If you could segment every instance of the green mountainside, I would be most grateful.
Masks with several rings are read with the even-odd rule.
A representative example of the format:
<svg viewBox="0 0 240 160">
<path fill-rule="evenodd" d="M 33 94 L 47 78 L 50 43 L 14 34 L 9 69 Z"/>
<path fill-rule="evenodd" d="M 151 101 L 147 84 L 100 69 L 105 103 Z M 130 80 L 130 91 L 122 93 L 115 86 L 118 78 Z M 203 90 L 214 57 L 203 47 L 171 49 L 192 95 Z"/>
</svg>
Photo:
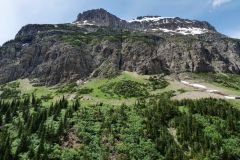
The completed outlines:
<svg viewBox="0 0 240 160">
<path fill-rule="evenodd" d="M 195 100 L 187 99 L 181 99 L 175 98 L 181 95 L 194 92 L 203 92 L 188 86 L 186 86 L 173 79 L 171 75 L 166 76 L 162 75 L 144 76 L 129 72 L 123 72 L 121 75 L 110 78 L 98 78 L 90 80 L 84 83 L 71 83 L 49 87 L 37 85 L 34 80 L 22 79 L 2 85 L 1 87 L 0 118 L 0 156 L 3 159 L 170 159 L 217 159 L 236 159 L 240 154 L 240 103 L 236 100 L 230 100 L 207 98 Z M 221 74 L 209 74 L 206 78 L 200 74 L 189 74 L 185 73 L 184 77 L 190 77 L 194 80 L 201 79 L 195 77 L 202 77 L 201 83 L 212 85 L 221 88 L 223 92 L 232 93 L 240 93 L 238 89 L 222 83 Z M 225 76 L 235 77 L 228 81 L 231 85 L 239 83 L 237 80 L 240 76 L 226 75 Z M 218 77 L 218 82 L 212 82 L 211 77 Z"/>
</svg>

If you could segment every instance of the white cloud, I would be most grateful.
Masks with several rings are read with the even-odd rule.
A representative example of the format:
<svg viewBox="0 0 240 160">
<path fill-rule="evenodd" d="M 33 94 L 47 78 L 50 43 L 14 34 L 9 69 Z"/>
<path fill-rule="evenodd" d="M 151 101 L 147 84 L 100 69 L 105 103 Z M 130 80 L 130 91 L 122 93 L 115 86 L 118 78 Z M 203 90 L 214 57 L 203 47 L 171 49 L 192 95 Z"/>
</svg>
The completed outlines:
<svg viewBox="0 0 240 160">
<path fill-rule="evenodd" d="M 212 6 L 215 7 L 213 8 L 218 7 L 224 4 L 225 3 L 231 2 L 231 0 L 212 0 Z"/>
</svg>

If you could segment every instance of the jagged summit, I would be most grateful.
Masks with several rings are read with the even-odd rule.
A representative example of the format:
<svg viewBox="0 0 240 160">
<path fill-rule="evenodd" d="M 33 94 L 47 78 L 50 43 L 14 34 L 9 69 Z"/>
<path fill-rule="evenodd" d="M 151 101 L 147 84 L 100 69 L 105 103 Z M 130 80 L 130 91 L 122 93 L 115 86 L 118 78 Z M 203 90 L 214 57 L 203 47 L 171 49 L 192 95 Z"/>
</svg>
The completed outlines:
<svg viewBox="0 0 240 160">
<path fill-rule="evenodd" d="M 105 26 L 111 26 L 111 27 L 115 26 L 119 26 L 122 20 L 114 15 L 101 8 L 99 9 L 95 9 L 87 11 L 84 12 L 79 14 L 75 23 L 79 25 L 88 25 Z"/>
<path fill-rule="evenodd" d="M 176 34 L 176 33 L 185 35 L 190 34 L 194 35 L 197 34 L 201 34 L 209 32 L 217 32 L 215 28 L 207 22 L 205 21 L 200 21 L 194 20 L 184 19 L 177 17 L 172 17 L 150 16 L 142 16 L 138 17 L 135 19 L 128 21 L 123 20 L 112 14 L 103 9 L 95 9 L 93 10 L 86 11 L 84 12 L 79 14 L 77 19 L 74 23 L 79 26 L 83 26 L 88 25 L 112 27 L 116 28 L 129 29 L 145 31 L 163 32 L 167 32 L 172 34 Z"/>
</svg>

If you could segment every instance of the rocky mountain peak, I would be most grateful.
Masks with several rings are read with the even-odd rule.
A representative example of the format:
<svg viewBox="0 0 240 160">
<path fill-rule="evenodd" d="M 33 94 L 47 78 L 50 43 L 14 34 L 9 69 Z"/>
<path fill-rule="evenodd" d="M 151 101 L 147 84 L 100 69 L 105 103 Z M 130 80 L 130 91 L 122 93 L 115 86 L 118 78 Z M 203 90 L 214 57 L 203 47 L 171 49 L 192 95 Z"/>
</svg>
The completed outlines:
<svg viewBox="0 0 240 160">
<path fill-rule="evenodd" d="M 77 19 L 74 23 L 80 27 L 83 26 L 89 26 L 89 25 L 110 27 L 126 29 L 138 30 L 142 31 L 165 32 L 173 34 L 181 34 L 186 35 L 190 34 L 194 35 L 197 34 L 201 34 L 209 32 L 217 32 L 215 28 L 207 22 L 203 21 L 192 20 L 179 18 L 180 17 L 172 17 L 150 16 L 141 16 L 129 21 L 122 20 L 116 16 L 110 13 L 103 9 L 96 9 L 87 11 L 84 12 L 79 14 Z"/>
<path fill-rule="evenodd" d="M 74 23 L 81 26 L 82 25 L 88 25 L 105 26 L 112 26 L 110 27 L 118 26 L 120 25 L 121 19 L 112 14 L 101 8 L 99 9 L 95 9 L 87 11 L 84 12 L 79 14 L 76 21 Z"/>
</svg>

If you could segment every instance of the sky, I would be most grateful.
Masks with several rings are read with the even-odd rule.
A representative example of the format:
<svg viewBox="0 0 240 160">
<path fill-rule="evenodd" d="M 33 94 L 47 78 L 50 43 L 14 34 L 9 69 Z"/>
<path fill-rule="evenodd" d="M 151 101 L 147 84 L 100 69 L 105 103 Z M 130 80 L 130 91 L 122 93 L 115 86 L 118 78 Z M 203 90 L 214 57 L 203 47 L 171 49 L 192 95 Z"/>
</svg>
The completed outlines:
<svg viewBox="0 0 240 160">
<path fill-rule="evenodd" d="M 73 22 L 79 13 L 91 9 L 102 8 L 119 17 L 126 20 L 130 20 L 138 16 L 153 15 L 170 17 L 169 16 L 177 17 L 207 21 L 210 23 L 220 32 L 231 37 L 240 39 L 240 22 L 238 18 L 240 14 L 240 0 L 0 0 L 0 45 L 9 40 L 13 39 L 22 26 L 29 24 L 52 24 Z"/>
</svg>

